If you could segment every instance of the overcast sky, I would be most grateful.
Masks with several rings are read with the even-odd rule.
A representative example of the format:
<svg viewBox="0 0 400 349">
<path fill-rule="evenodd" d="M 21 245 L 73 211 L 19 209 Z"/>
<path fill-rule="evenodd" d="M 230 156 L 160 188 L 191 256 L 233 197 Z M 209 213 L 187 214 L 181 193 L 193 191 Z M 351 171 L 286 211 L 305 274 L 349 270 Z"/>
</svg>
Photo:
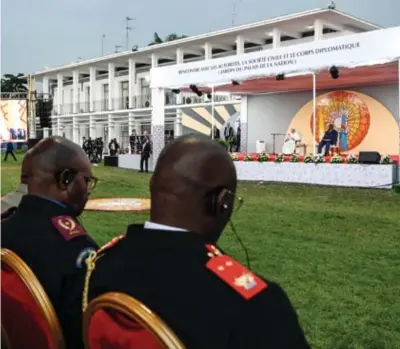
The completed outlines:
<svg viewBox="0 0 400 349">
<path fill-rule="evenodd" d="M 130 35 L 130 48 L 135 44 L 140 46 L 148 44 L 151 40 L 155 31 L 162 37 L 174 32 L 180 34 L 193 35 L 229 27 L 232 21 L 233 0 L 150 0 L 146 1 L 118 0 L 1 0 L 1 73 L 31 73 L 46 66 L 51 67 L 68 63 L 80 57 L 84 59 L 101 55 L 102 34 L 106 34 L 105 45 L 105 53 L 114 52 L 114 45 L 125 45 L 125 16 L 137 18 L 132 24 L 134 28 Z M 241 24 L 320 7 L 327 7 L 329 0 L 237 0 L 236 24 Z M 337 9 L 347 12 L 361 18 L 386 27 L 400 26 L 400 0 L 336 0 Z"/>
</svg>

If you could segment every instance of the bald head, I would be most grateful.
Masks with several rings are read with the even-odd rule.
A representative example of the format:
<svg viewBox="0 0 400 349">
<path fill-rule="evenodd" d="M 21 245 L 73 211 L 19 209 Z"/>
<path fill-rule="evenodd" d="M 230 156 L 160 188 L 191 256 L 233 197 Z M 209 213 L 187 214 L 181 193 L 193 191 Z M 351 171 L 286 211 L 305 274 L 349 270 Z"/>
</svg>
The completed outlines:
<svg viewBox="0 0 400 349">
<path fill-rule="evenodd" d="M 166 146 L 160 155 L 151 181 L 151 218 L 154 222 L 178 227 L 194 231 L 204 235 L 214 229 L 216 224 L 214 220 L 218 217 L 210 217 L 209 207 L 211 199 L 209 194 L 213 192 L 217 194 L 219 190 L 225 190 L 234 193 L 236 189 L 236 171 L 233 163 L 225 148 L 216 142 L 203 135 L 186 135 L 178 138 Z"/>
<path fill-rule="evenodd" d="M 59 202 L 73 208 L 76 213 L 80 214 L 83 210 L 90 194 L 89 182 L 92 180 L 93 176 L 90 162 L 86 154 L 80 146 L 65 138 L 56 136 L 44 139 L 38 143 L 32 148 L 28 159 L 27 164 L 31 163 L 31 175 L 28 180 L 28 190 L 29 194 L 48 198 Z"/>
<path fill-rule="evenodd" d="M 32 171 L 36 173 L 38 172 L 55 173 L 63 169 L 72 167 L 78 161 L 83 161 L 87 158 L 85 153 L 81 147 L 75 143 L 65 138 L 57 136 L 53 136 L 42 140 L 31 149 L 30 156 L 27 163 L 31 163 Z"/>
<path fill-rule="evenodd" d="M 22 162 L 21 171 L 21 178 L 20 180 L 22 184 L 27 184 L 28 182 L 29 177 L 32 175 L 32 154 L 31 150 L 28 150 L 25 155 Z"/>
<path fill-rule="evenodd" d="M 172 193 L 179 191 L 179 194 L 186 192 L 190 194 L 194 191 L 219 186 L 228 187 L 234 191 L 236 184 L 236 172 L 234 166 L 230 157 L 226 150 L 221 145 L 205 136 L 201 135 L 186 135 L 178 138 L 165 147 L 158 159 L 153 178 L 153 184 L 157 184 L 165 190 Z"/>
</svg>

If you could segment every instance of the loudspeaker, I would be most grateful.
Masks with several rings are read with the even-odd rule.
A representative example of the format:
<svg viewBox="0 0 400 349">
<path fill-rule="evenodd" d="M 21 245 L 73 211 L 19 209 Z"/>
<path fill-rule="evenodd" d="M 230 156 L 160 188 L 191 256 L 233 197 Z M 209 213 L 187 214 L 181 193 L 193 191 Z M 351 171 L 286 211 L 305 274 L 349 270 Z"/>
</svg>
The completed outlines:
<svg viewBox="0 0 400 349">
<path fill-rule="evenodd" d="M 371 151 L 366 151 L 364 152 L 360 152 L 359 155 L 359 163 L 368 164 L 377 164 L 380 162 L 381 158 L 381 156 L 379 152 Z"/>
<path fill-rule="evenodd" d="M 40 140 L 41 139 L 35 138 L 29 138 L 27 144 L 28 142 L 28 149 L 30 149 L 36 145 Z"/>
<path fill-rule="evenodd" d="M 114 167 L 118 167 L 118 161 L 119 157 L 117 156 L 105 156 L 104 159 L 104 166 Z"/>
</svg>

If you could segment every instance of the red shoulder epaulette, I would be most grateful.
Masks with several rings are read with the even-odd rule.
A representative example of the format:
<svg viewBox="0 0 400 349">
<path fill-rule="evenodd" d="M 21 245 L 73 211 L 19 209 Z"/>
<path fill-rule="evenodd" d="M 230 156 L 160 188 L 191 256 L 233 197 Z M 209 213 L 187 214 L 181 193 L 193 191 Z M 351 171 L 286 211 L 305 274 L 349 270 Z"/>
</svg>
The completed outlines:
<svg viewBox="0 0 400 349">
<path fill-rule="evenodd" d="M 51 220 L 53 225 L 56 229 L 62 236 L 64 239 L 68 241 L 79 236 L 87 235 L 87 232 L 85 230 L 76 220 L 69 216 L 58 216 L 51 218 Z"/>
<path fill-rule="evenodd" d="M 121 240 L 125 237 L 125 234 L 123 234 L 114 238 L 103 246 L 97 251 L 97 255 L 98 255 L 111 248 L 114 246 Z"/>
<path fill-rule="evenodd" d="M 206 245 L 210 259 L 206 264 L 206 268 L 216 275 L 232 288 L 243 297 L 247 300 L 252 298 L 268 287 L 267 283 L 243 266 L 240 263 L 229 256 L 222 254 L 214 245 Z"/>
</svg>

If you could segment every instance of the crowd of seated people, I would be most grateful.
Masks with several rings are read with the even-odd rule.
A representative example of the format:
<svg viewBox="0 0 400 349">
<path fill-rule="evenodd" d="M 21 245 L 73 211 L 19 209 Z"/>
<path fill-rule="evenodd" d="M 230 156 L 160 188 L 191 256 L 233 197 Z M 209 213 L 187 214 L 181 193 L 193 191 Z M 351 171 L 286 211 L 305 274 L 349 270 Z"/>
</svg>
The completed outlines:
<svg viewBox="0 0 400 349">
<path fill-rule="evenodd" d="M 41 141 L 28 151 L 23 161 L 21 181 L 26 187 L 26 193 L 2 217 L 2 255 L 16 254 L 31 271 L 43 289 L 41 301 L 47 297 L 51 304 L 44 316 L 54 312 L 62 335 L 47 336 L 48 340 L 63 341 L 63 346 L 48 346 L 53 348 L 80 349 L 85 346 L 90 349 L 123 348 L 159 349 L 164 348 L 225 349 L 301 349 L 310 347 L 300 326 L 297 314 L 285 292 L 278 284 L 255 273 L 225 253 L 217 244 L 223 231 L 243 201 L 236 193 L 237 179 L 234 165 L 228 153 L 217 143 L 202 135 L 187 135 L 176 139 L 165 147 L 159 157 L 149 185 L 151 204 L 150 219 L 142 223 L 129 225 L 125 233 L 100 248 L 80 222 L 79 217 L 98 181 L 92 172 L 92 166 L 86 154 L 80 146 L 62 137 L 51 137 Z M 8 336 L 7 329 L 18 329 L 22 319 L 34 315 L 18 313 L 18 317 L 3 317 L 3 324 L 12 323 L 12 327 L 6 327 L 2 338 L 8 338 L 13 349 L 13 337 Z M 2 294 L 11 296 L 16 293 L 2 283 Z M 23 328 L 21 335 L 28 339 L 33 328 Z M 58 329 L 53 318 L 50 328 L 53 334 Z M 2 302 L 2 309 L 10 309 L 12 303 Z M 35 348 L 35 338 L 32 334 L 30 347 Z M 2 276 L 10 272 L 2 267 Z M 149 326 L 156 321 L 157 326 Z"/>
</svg>

